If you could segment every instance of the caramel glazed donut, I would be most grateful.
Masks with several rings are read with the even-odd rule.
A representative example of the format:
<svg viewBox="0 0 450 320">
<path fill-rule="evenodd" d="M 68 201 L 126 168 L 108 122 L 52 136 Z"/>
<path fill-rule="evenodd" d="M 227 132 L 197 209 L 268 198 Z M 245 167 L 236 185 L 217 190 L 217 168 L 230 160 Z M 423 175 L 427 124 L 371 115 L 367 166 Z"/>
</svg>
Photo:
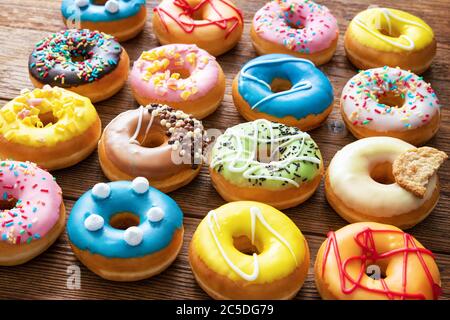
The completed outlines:
<svg viewBox="0 0 450 320">
<path fill-rule="evenodd" d="M 111 36 L 97 31 L 68 29 L 50 35 L 36 44 L 34 49 L 29 58 L 29 73 L 31 81 L 35 87 L 41 88 L 46 84 L 65 88 L 88 98 L 94 103 L 109 98 L 118 92 L 124 85 L 128 76 L 129 58 L 124 48 Z"/>
<path fill-rule="evenodd" d="M 215 56 L 221 55 L 235 46 L 241 38 L 244 26 L 243 16 L 240 10 L 229 0 L 163 0 L 154 10 L 152 21 L 153 25 L 153 31 L 161 44 L 183 43 L 188 44 L 194 44 Z"/>
<path fill-rule="evenodd" d="M 352 63 L 358 68 L 362 70 L 384 66 L 399 67 L 405 70 L 410 70 L 417 74 L 423 73 L 430 65 L 436 53 L 436 47 L 437 45 L 432 28 L 421 19 L 404 11 L 387 8 L 371 8 L 359 13 L 350 23 L 345 35 L 344 46 L 347 56 Z"/>
<path fill-rule="evenodd" d="M 319 186 L 323 172 L 323 161 L 319 148 L 309 135 L 295 127 L 291 127 L 261 119 L 228 128 L 223 135 L 219 136 L 211 151 L 209 171 L 213 185 L 221 196 L 227 201 L 248 200 L 263 202 L 280 209 L 293 207 L 307 200 Z"/>
<path fill-rule="evenodd" d="M 100 140 L 98 149 L 101 168 L 107 177 L 111 180 L 130 180 L 138 176 L 144 176 L 149 180 L 151 185 L 164 192 L 169 192 L 187 184 L 195 178 L 200 171 L 203 160 L 202 151 L 208 140 L 204 131 L 202 123 L 179 110 L 175 110 L 165 105 L 152 104 L 135 110 L 129 110 L 119 115 L 107 125 Z"/>
<path fill-rule="evenodd" d="M 407 190 L 395 174 L 393 167 L 398 159 L 407 152 L 421 150 L 399 139 L 388 137 L 371 137 L 355 141 L 338 151 L 331 161 L 326 173 L 325 184 L 325 194 L 328 201 L 338 214 L 349 222 L 371 221 L 389 224 L 405 229 L 413 226 L 427 217 L 438 202 L 439 196 L 439 187 L 437 173 L 431 172 L 427 183 L 423 186 L 421 194 L 416 194 L 411 190 Z M 420 168 L 411 168 L 411 172 L 426 177 L 426 172 L 421 172 Z M 442 162 L 446 157 L 445 153 L 437 151 L 442 154 Z"/>
<path fill-rule="evenodd" d="M 62 0 L 61 10 L 64 22 L 68 28 L 98 30 L 114 36 L 119 41 L 125 41 L 135 37 L 144 28 L 147 14 L 146 6 L 146 0 Z"/>
<path fill-rule="evenodd" d="M 0 158 L 9 158 L 24 161 L 31 161 L 48 170 L 54 170 L 69 167 L 81 161 L 94 151 L 101 134 L 101 122 L 96 110 L 88 98 L 79 95 L 61 88 L 46 86 L 42 89 L 35 89 L 31 91 L 23 89 L 21 95 L 8 102 L 0 111 Z"/>
<path fill-rule="evenodd" d="M 39 255 L 52 245 L 64 230 L 65 222 L 65 209 L 61 189 L 51 174 L 37 167 L 34 163 L 13 161 L 0 161 L 0 188 L 3 194 L 0 203 L 0 266 L 11 266 L 24 263 Z"/>
<path fill-rule="evenodd" d="M 432 252 L 428 250 L 412 236 L 393 226 L 371 222 L 362 222 L 348 225 L 335 232 L 331 231 L 317 253 L 314 270 L 317 289 L 323 299 L 356 300 L 404 300 L 437 299 L 442 292 L 440 274 Z"/>
<path fill-rule="evenodd" d="M 201 287 L 212 297 L 216 299 L 289 299 L 294 297 L 302 286 L 307 275 L 309 266 L 310 256 L 307 242 L 300 230 L 286 215 L 272 207 L 262 203 L 249 201 L 238 201 L 229 203 L 209 212 L 196 229 L 189 247 L 189 260 L 194 276 Z"/>
</svg>

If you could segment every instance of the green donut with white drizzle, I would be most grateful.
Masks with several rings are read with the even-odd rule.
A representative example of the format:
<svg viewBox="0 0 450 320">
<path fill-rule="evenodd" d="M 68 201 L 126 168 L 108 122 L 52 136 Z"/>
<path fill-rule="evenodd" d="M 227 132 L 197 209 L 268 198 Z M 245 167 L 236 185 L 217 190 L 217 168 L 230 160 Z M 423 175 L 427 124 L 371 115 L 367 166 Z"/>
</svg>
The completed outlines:
<svg viewBox="0 0 450 320">
<path fill-rule="evenodd" d="M 263 119 L 259 119 L 254 121 L 240 124 L 227 129 L 223 135 L 219 136 L 210 153 L 210 174 L 214 186 L 221 196 L 227 201 L 250 200 L 263 202 L 280 209 L 292 207 L 302 203 L 312 195 L 319 185 L 323 172 L 323 160 L 318 146 L 308 134 L 295 127 L 291 127 Z"/>
</svg>

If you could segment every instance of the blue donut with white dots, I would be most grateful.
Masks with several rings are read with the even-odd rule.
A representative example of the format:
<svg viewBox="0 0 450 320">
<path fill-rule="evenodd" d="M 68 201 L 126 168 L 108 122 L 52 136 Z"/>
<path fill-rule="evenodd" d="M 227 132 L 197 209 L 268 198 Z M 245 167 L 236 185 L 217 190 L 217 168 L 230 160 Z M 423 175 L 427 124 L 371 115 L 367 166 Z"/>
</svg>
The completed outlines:
<svg viewBox="0 0 450 320">
<path fill-rule="evenodd" d="M 85 21 L 94 22 L 110 22 L 125 19 L 137 15 L 146 4 L 146 0 L 107 0 L 104 4 L 100 4 L 94 0 L 62 0 L 61 10 L 62 14 L 65 19 L 78 18 L 81 22 Z"/>
<path fill-rule="evenodd" d="M 172 242 L 175 232 L 183 227 L 183 214 L 180 208 L 173 199 L 160 191 L 150 186 L 146 178 L 139 177 L 131 181 L 118 181 L 107 183 L 99 183 L 80 197 L 73 207 L 68 220 L 67 231 L 70 242 L 80 250 L 86 250 L 93 254 L 97 254 L 110 258 L 131 258 L 142 257 L 159 251 L 167 247 Z M 139 225 L 131 226 L 125 230 L 117 229 L 110 225 L 110 219 L 117 213 L 129 212 L 139 217 Z"/>
</svg>

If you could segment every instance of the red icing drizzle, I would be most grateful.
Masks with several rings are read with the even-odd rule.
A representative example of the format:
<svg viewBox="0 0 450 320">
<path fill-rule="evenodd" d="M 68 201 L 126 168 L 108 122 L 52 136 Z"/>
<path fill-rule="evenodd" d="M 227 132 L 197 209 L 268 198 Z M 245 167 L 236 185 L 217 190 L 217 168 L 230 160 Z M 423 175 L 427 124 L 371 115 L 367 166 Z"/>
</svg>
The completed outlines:
<svg viewBox="0 0 450 320">
<path fill-rule="evenodd" d="M 215 25 L 226 31 L 228 22 L 233 21 L 233 25 L 228 29 L 225 38 L 227 38 L 232 31 L 243 21 L 243 17 L 241 11 L 229 3 L 223 0 L 216 0 L 226 5 L 235 11 L 239 17 L 234 16 L 229 18 L 224 18 L 214 4 L 214 0 L 203 0 L 192 8 L 186 0 L 173 0 L 173 4 L 184 11 L 176 17 L 163 8 L 157 7 L 154 8 L 154 12 L 158 14 L 163 24 L 169 33 L 169 30 L 165 21 L 164 15 L 166 15 L 177 23 L 184 32 L 188 33 L 192 33 L 196 27 L 201 27 L 211 25 Z M 219 18 L 215 20 L 197 21 L 193 20 L 192 17 L 196 11 L 200 10 L 205 5 L 210 5 Z M 181 19 L 183 16 L 188 17 L 190 21 L 184 21 L 187 19 Z"/>
<path fill-rule="evenodd" d="M 409 254 L 415 254 L 418 258 L 433 291 L 433 298 L 437 300 L 442 291 L 440 286 L 434 282 L 433 278 L 430 271 L 423 258 L 423 255 L 433 256 L 432 252 L 424 248 L 418 248 L 412 236 L 401 231 L 389 230 L 374 230 L 367 228 L 355 235 L 354 240 L 361 249 L 361 255 L 351 257 L 342 262 L 335 233 L 331 230 L 328 234 L 328 239 L 324 253 L 322 264 L 322 277 L 324 274 L 328 257 L 332 247 L 337 261 L 342 293 L 347 294 L 351 294 L 357 289 L 365 290 L 373 293 L 377 293 L 386 295 L 388 299 L 426 299 L 425 295 L 418 293 L 407 293 L 407 276 L 408 258 Z M 374 261 L 391 257 L 402 253 L 403 257 L 402 292 L 390 290 L 384 280 L 380 279 L 383 289 L 375 289 L 369 288 L 361 284 L 361 280 L 365 274 L 366 261 Z M 375 245 L 374 236 L 375 233 L 402 234 L 404 239 L 404 247 L 382 253 L 377 252 Z M 361 263 L 361 269 L 356 281 L 347 273 L 346 268 L 349 263 L 358 259 Z M 350 282 L 351 286 L 347 287 L 347 282 Z"/>
</svg>

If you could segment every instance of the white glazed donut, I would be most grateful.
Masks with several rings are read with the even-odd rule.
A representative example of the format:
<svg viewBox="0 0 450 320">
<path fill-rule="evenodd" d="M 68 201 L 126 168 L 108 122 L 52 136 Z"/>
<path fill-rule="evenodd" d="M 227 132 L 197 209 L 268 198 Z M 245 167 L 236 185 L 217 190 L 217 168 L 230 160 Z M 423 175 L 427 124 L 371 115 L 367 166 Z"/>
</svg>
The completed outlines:
<svg viewBox="0 0 450 320">
<path fill-rule="evenodd" d="M 396 183 L 392 171 L 392 164 L 396 158 L 405 152 L 415 148 L 414 146 L 399 139 L 388 137 L 369 137 L 349 144 L 336 153 L 327 170 L 325 186 L 326 197 L 333 208 L 345 219 L 350 222 L 369 221 L 392 224 L 402 228 L 411 227 L 425 218 L 433 209 L 439 198 L 439 187 L 437 175 L 432 176 L 427 186 L 426 192 L 423 198 L 416 197 Z"/>
<path fill-rule="evenodd" d="M 358 138 L 383 135 L 395 137 L 416 145 L 421 145 L 431 138 L 437 132 L 440 121 L 440 107 L 438 99 L 431 86 L 420 77 L 412 73 L 398 68 L 383 67 L 362 71 L 350 80 L 343 89 L 341 100 L 341 111 L 344 119 L 351 132 Z"/>
</svg>

